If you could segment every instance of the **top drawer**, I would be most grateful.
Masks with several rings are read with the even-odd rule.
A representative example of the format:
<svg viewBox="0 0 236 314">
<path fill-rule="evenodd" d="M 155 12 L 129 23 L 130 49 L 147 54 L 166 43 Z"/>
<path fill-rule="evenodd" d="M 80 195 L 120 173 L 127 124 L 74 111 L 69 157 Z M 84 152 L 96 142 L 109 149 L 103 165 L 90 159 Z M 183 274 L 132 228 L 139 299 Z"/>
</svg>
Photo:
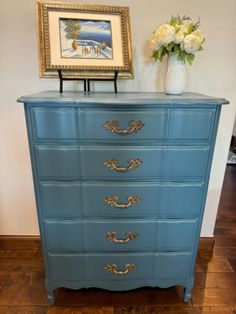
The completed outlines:
<svg viewBox="0 0 236 314">
<path fill-rule="evenodd" d="M 215 109 L 167 109 L 139 110 L 120 111 L 118 110 L 102 110 L 70 108 L 40 108 L 36 107 L 32 109 L 33 121 L 33 131 L 35 140 L 92 140 L 115 140 L 119 141 L 140 140 L 161 140 L 165 139 L 180 140 L 209 140 L 211 127 L 213 123 Z"/>
</svg>

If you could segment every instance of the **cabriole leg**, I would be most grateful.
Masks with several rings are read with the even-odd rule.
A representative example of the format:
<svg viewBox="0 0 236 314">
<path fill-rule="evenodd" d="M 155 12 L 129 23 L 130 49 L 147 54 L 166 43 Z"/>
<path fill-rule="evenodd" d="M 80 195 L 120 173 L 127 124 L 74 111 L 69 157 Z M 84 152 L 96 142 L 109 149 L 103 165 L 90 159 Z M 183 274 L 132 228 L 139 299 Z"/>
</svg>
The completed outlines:
<svg viewBox="0 0 236 314">
<path fill-rule="evenodd" d="M 187 303 L 190 301 L 192 293 L 191 292 L 192 289 L 191 288 L 185 287 L 184 290 L 184 302 Z"/>
<path fill-rule="evenodd" d="M 54 304 L 55 302 L 55 290 L 48 290 L 48 300 L 50 304 Z"/>
</svg>

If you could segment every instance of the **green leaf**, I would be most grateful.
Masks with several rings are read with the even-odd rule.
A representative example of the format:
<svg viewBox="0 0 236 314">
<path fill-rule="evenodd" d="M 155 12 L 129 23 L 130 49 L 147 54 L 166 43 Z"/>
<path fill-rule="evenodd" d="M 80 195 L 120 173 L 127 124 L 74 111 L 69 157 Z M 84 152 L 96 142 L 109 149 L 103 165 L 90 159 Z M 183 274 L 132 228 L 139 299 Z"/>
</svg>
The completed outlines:
<svg viewBox="0 0 236 314">
<path fill-rule="evenodd" d="M 185 52 L 181 51 L 180 50 L 178 57 L 179 60 L 185 60 L 186 54 Z"/>
<path fill-rule="evenodd" d="M 163 57 L 167 52 L 165 47 L 163 46 L 162 46 L 157 50 L 153 51 L 152 56 L 152 57 L 155 61 L 159 60 L 162 61 Z"/>
<path fill-rule="evenodd" d="M 152 56 L 152 57 L 156 62 L 158 59 L 158 51 L 153 51 Z"/>
<path fill-rule="evenodd" d="M 192 66 L 193 61 L 195 57 L 195 55 L 193 54 L 186 54 L 186 59 L 190 66 L 191 64 Z"/>
<path fill-rule="evenodd" d="M 190 23 L 187 31 L 187 34 L 189 34 L 193 32 L 195 30 L 194 27 L 193 23 Z"/>
<path fill-rule="evenodd" d="M 163 51 L 164 53 L 165 48 L 166 47 L 162 46 L 158 49 L 158 59 L 161 60 L 163 56 Z"/>
<path fill-rule="evenodd" d="M 175 26 L 177 23 L 177 18 L 173 16 L 171 16 L 171 19 L 169 23 L 170 25 Z"/>
<path fill-rule="evenodd" d="M 175 33 L 178 33 L 180 29 L 180 27 L 179 26 L 175 26 Z"/>
</svg>

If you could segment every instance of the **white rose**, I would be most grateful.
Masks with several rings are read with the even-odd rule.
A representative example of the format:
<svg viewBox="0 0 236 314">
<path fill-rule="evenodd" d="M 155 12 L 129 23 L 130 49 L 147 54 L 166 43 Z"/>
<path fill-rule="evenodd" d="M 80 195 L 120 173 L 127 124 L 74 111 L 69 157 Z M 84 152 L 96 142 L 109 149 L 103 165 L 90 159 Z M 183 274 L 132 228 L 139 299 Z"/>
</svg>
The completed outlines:
<svg viewBox="0 0 236 314">
<path fill-rule="evenodd" d="M 183 43 L 184 37 L 185 37 L 188 30 L 190 24 L 188 23 L 185 24 L 177 25 L 178 29 L 179 29 L 175 34 L 174 42 L 177 44 L 181 43 L 182 41 Z"/>
<path fill-rule="evenodd" d="M 204 40 L 204 38 L 200 30 L 198 29 L 196 30 L 195 31 L 190 34 L 192 34 L 196 36 L 198 36 L 201 41 L 202 44 Z"/>
<path fill-rule="evenodd" d="M 184 40 L 181 44 L 181 49 L 183 49 L 186 53 L 190 53 L 194 54 L 195 53 L 199 50 L 202 43 L 203 42 L 202 38 L 192 33 L 188 35 L 184 38 Z"/>
<path fill-rule="evenodd" d="M 153 34 L 150 38 L 149 40 L 150 48 L 155 51 L 156 49 L 157 51 L 160 47 L 159 43 L 157 42 L 157 38 L 155 34 Z"/>
<path fill-rule="evenodd" d="M 161 45 L 165 46 L 167 45 L 174 40 L 175 34 L 175 27 L 171 25 L 167 24 L 163 24 L 155 31 L 154 36 L 156 36 L 157 43 L 161 46 Z"/>
</svg>

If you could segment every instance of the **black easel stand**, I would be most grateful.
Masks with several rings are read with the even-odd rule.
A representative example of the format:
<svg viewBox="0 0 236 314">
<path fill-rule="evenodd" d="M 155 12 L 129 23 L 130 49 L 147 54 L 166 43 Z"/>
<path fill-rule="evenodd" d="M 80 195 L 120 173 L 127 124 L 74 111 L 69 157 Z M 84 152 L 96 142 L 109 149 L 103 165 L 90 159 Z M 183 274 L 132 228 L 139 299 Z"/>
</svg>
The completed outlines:
<svg viewBox="0 0 236 314">
<path fill-rule="evenodd" d="M 90 81 L 113 81 L 114 83 L 114 91 L 116 95 L 118 91 L 117 90 L 117 82 L 118 72 L 116 69 L 114 72 L 114 78 L 104 79 L 100 78 L 96 79 L 91 78 L 87 79 L 87 82 L 88 92 L 90 92 Z"/>
<path fill-rule="evenodd" d="M 113 81 L 114 83 L 114 91 L 116 95 L 117 93 L 117 82 L 118 72 L 116 69 L 114 72 L 114 78 L 103 79 L 101 78 L 90 78 L 86 79 L 80 78 L 69 78 L 63 77 L 62 72 L 63 71 L 59 69 L 58 72 L 60 83 L 60 93 L 63 93 L 63 81 L 74 81 L 72 80 L 83 81 L 84 83 L 84 93 L 88 92 L 89 94 L 90 92 L 90 81 Z"/>
<path fill-rule="evenodd" d="M 86 79 L 78 78 L 67 78 L 63 77 L 62 72 L 61 70 L 58 70 L 58 72 L 60 83 L 60 93 L 63 93 L 63 81 L 71 81 L 76 80 L 83 81 L 84 83 L 84 92 L 88 91 L 86 89 Z"/>
</svg>

